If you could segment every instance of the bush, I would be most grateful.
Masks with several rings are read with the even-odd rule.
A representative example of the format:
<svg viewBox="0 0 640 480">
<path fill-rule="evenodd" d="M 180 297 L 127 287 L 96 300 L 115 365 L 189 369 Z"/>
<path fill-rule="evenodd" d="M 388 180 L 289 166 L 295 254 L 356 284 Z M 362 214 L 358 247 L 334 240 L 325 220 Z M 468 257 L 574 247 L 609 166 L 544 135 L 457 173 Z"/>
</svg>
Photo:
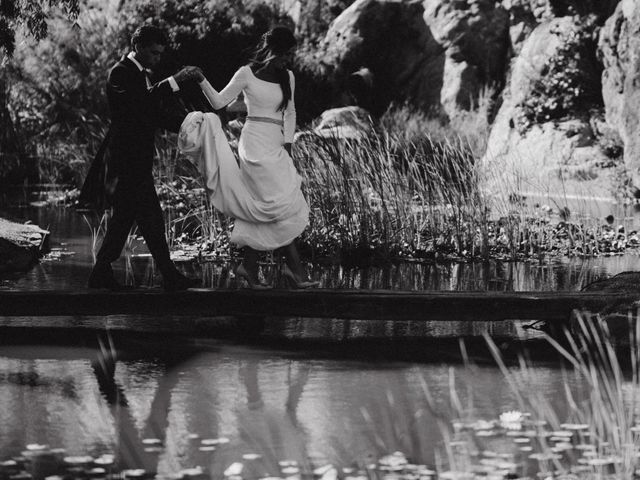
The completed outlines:
<svg viewBox="0 0 640 480">
<path fill-rule="evenodd" d="M 594 17 L 575 17 L 574 26 L 569 32 L 552 32 L 560 37 L 560 46 L 556 52 L 549 60 L 540 76 L 534 83 L 531 94 L 519 107 L 520 113 L 516 123 L 518 130 L 523 133 L 536 124 L 562 119 L 570 115 L 588 114 L 589 110 L 603 105 L 600 80 L 602 68 L 596 58 L 598 29 Z"/>
<path fill-rule="evenodd" d="M 84 178 L 85 168 L 103 138 L 108 116 L 104 87 L 107 71 L 115 59 L 119 37 L 117 23 L 110 8 L 101 8 L 99 4 L 89 3 L 83 10 L 77 27 L 73 27 L 65 15 L 53 16 L 49 23 L 49 37 L 39 42 L 21 42 L 7 69 L 7 81 L 10 86 L 8 106 L 22 145 L 26 148 L 26 154 L 37 157 L 40 181 L 78 183 Z"/>
<path fill-rule="evenodd" d="M 238 68 L 249 61 L 263 34 L 276 24 L 293 25 L 290 18 L 273 5 L 261 0 L 238 1 L 232 0 L 220 0 L 212 2 L 203 2 L 199 0 L 165 0 L 158 2 L 151 0 L 145 0 L 133 3 L 128 9 L 125 16 L 129 19 L 124 31 L 129 35 L 142 21 L 155 24 L 166 29 L 170 39 L 172 50 L 159 68 L 161 74 L 172 73 L 182 65 L 196 65 L 202 68 L 204 73 L 215 88 L 223 88 Z"/>
</svg>

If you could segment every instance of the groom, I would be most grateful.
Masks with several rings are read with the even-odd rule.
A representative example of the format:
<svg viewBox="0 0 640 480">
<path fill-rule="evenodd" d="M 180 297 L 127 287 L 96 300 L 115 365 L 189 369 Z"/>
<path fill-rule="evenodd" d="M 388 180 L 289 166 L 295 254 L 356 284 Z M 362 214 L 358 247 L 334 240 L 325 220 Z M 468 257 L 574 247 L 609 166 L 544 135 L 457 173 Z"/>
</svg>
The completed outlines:
<svg viewBox="0 0 640 480">
<path fill-rule="evenodd" d="M 158 64 L 167 44 L 164 31 L 155 26 L 143 25 L 134 32 L 131 41 L 133 50 L 119 61 L 109 72 L 106 90 L 112 123 L 107 148 L 107 189 L 110 194 L 113 214 L 107 225 L 107 231 L 88 281 L 88 287 L 118 290 L 123 288 L 115 279 L 111 265 L 120 255 L 132 226 L 136 222 L 149 249 L 163 277 L 163 286 L 166 291 L 186 290 L 199 284 L 198 280 L 186 277 L 179 272 L 170 258 L 165 232 L 163 213 L 155 190 L 152 168 L 155 148 L 154 141 L 156 128 L 164 128 L 175 132 L 179 129 L 184 116 L 167 114 L 162 107 L 162 100 L 180 90 L 180 84 L 195 78 L 195 67 L 185 67 L 173 76 L 154 84 L 148 78 L 148 71 Z"/>
</svg>

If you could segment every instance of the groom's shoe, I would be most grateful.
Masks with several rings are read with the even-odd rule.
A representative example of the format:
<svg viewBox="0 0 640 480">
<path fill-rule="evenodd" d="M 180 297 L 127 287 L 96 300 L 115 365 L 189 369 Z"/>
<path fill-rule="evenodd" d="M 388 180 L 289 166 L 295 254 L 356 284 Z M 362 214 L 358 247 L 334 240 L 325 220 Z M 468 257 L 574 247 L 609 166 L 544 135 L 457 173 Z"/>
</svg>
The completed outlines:
<svg viewBox="0 0 640 480">
<path fill-rule="evenodd" d="M 179 273 L 174 274 L 168 279 L 164 279 L 163 283 L 164 291 L 169 292 L 183 291 L 188 289 L 197 287 L 201 285 L 200 279 L 187 277 Z"/>
<path fill-rule="evenodd" d="M 111 266 L 108 264 L 97 262 L 94 267 L 89 277 L 88 284 L 88 288 L 101 289 L 106 289 L 114 291 L 121 291 L 126 289 L 125 287 L 116 281 Z"/>
</svg>

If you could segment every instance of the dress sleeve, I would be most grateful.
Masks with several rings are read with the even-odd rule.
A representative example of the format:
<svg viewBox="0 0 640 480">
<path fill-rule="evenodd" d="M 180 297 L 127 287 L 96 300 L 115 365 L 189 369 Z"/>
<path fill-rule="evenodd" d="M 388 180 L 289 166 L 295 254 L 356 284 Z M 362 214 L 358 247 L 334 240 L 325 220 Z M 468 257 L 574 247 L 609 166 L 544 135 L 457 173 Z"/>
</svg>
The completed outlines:
<svg viewBox="0 0 640 480">
<path fill-rule="evenodd" d="M 216 110 L 221 109 L 227 105 L 238 96 L 243 89 L 247 86 L 247 67 L 241 67 L 234 75 L 221 92 L 216 91 L 206 79 L 199 84 L 204 94 L 212 106 Z"/>
<path fill-rule="evenodd" d="M 296 125 L 296 113 L 294 97 L 295 89 L 295 79 L 293 72 L 289 71 L 290 84 L 291 88 L 291 98 L 284 112 L 283 118 L 284 122 L 284 143 L 293 143 L 293 141 Z"/>
</svg>

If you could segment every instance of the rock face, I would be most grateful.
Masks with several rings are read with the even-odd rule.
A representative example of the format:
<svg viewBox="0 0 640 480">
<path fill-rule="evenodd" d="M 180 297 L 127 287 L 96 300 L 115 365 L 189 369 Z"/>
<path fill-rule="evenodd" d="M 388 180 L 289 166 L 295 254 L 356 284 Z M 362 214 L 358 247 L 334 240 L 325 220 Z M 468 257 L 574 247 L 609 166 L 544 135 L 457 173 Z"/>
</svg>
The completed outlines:
<svg viewBox="0 0 640 480">
<path fill-rule="evenodd" d="M 45 242 L 49 232 L 40 228 L 35 225 L 14 223 L 4 219 L 0 218 L 0 272 L 15 271 L 25 270 L 35 263 L 46 246 Z"/>
<path fill-rule="evenodd" d="M 596 167 L 608 161 L 595 142 L 596 136 L 589 118 L 580 117 L 563 119 L 534 125 L 523 131 L 517 128 L 520 113 L 519 106 L 534 94 L 537 81 L 545 75 L 549 59 L 557 52 L 562 43 L 561 36 L 557 33 L 570 31 L 574 24 L 572 16 L 553 19 L 537 26 L 524 43 L 520 53 L 513 63 L 510 82 L 503 95 L 503 102 L 492 127 L 483 164 L 511 177 L 508 183 L 514 185 L 522 184 L 524 178 L 530 190 L 548 189 L 552 191 L 557 188 L 560 192 L 570 184 L 574 193 L 608 196 L 610 181 L 599 179 L 601 175 L 608 176 L 612 174 L 608 171 Z"/>
<path fill-rule="evenodd" d="M 365 66 L 372 72 L 374 79 L 374 113 L 381 113 L 392 100 L 403 98 L 416 100 L 422 105 L 431 105 L 439 103 L 439 93 L 441 88 L 444 59 L 442 47 L 434 40 L 423 20 L 424 9 L 420 1 L 414 0 L 403 2 L 383 0 L 358 0 L 338 16 L 331 25 L 319 49 L 319 60 L 325 69 L 323 73 L 329 76 L 341 89 L 350 74 Z"/>
<path fill-rule="evenodd" d="M 350 74 L 365 66 L 372 72 L 374 80 L 372 113 L 378 114 L 385 110 L 391 102 L 409 101 L 426 109 L 444 110 L 451 115 L 458 109 L 469 109 L 483 84 L 502 81 L 508 47 L 508 13 L 492 0 L 358 0 L 338 16 L 331 25 L 319 49 L 319 61 L 324 67 L 323 73 L 333 79 L 335 84 L 343 85 Z"/>
<path fill-rule="evenodd" d="M 635 186 L 640 187 L 640 12 L 640 3 L 635 0 L 622 0 L 615 12 L 606 22 L 601 32 L 599 46 L 604 68 L 602 79 L 604 99 L 607 123 L 619 133 L 624 143 L 624 153 L 625 163 Z"/>
<path fill-rule="evenodd" d="M 440 99 L 446 113 L 452 116 L 460 109 L 469 110 L 483 85 L 489 85 L 502 82 L 507 62 L 509 17 L 507 11 L 493 0 L 425 0 L 423 4 L 424 10 L 423 18 L 436 43 L 443 49 L 443 86 Z"/>
<path fill-rule="evenodd" d="M 462 111 L 471 109 L 483 88 L 491 86 L 497 93 L 499 109 L 494 119 L 483 164 L 496 165 L 501 173 L 509 171 L 522 178 L 534 181 L 548 189 L 566 189 L 568 181 L 580 193 L 612 198 L 613 191 L 628 188 L 621 179 L 614 180 L 620 152 L 624 149 L 624 162 L 636 187 L 640 188 L 640 54 L 640 0 L 357 0 L 333 21 L 318 49 L 316 63 L 336 89 L 335 99 L 348 89 L 349 76 L 362 69 L 370 70 L 372 81 L 369 110 L 375 118 L 392 104 L 408 103 L 432 114 L 452 118 Z M 596 79 L 587 87 L 602 97 L 592 104 L 577 95 L 574 105 L 555 117 L 536 117 L 529 128 L 520 128 L 518 107 L 539 93 L 537 81 L 548 75 L 549 60 L 568 43 L 559 33 L 582 37 L 587 35 L 591 78 Z M 576 33 L 570 31 L 573 23 L 591 26 Z M 359 101 L 336 102 L 340 105 L 361 105 Z"/>
<path fill-rule="evenodd" d="M 502 5 L 509 14 L 509 35 L 513 53 L 517 55 L 520 51 L 523 43 L 528 37 L 538 24 L 548 20 L 553 17 L 552 10 L 549 0 L 503 0 Z"/>
</svg>

